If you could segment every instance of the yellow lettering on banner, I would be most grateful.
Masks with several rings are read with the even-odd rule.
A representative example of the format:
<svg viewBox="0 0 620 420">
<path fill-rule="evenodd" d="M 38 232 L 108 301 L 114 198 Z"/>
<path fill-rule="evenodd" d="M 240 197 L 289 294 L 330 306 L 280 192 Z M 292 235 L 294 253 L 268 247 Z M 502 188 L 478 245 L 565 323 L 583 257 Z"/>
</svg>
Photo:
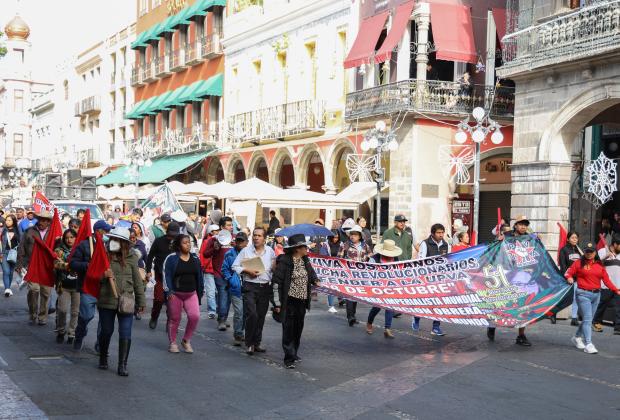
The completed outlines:
<svg viewBox="0 0 620 420">
<path fill-rule="evenodd" d="M 503 287 L 509 287 L 510 285 L 507 280 L 503 267 L 499 265 L 496 267 L 490 265 L 483 267 L 483 273 L 485 277 L 490 280 L 485 280 L 485 284 L 488 288 L 497 289 Z"/>
</svg>

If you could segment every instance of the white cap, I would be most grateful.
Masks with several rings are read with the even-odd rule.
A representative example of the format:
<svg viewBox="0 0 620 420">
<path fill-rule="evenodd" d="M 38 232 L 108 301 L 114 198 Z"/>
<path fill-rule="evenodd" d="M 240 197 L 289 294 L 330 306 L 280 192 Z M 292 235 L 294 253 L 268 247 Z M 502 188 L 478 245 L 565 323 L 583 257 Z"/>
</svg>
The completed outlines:
<svg viewBox="0 0 620 420">
<path fill-rule="evenodd" d="M 343 231 L 344 229 L 345 231 L 352 228 L 357 225 L 356 224 L 355 221 L 351 218 L 347 218 L 343 223 L 341 227 Z"/>
<path fill-rule="evenodd" d="M 213 225 L 209 225 L 207 229 L 207 233 L 210 234 L 214 231 L 220 230 L 220 229 L 219 225 L 215 224 L 211 224 Z"/>
</svg>

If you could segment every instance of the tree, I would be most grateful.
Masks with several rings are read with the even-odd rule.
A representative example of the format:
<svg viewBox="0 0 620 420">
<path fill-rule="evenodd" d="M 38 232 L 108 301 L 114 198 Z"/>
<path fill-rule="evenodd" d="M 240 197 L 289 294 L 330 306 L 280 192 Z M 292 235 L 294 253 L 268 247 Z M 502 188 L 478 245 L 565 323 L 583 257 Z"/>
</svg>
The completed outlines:
<svg viewBox="0 0 620 420">
<path fill-rule="evenodd" d="M 4 33 L 0 31 L 0 58 L 6 55 L 7 51 L 6 47 L 3 44 L 2 39 L 4 35 Z"/>
</svg>

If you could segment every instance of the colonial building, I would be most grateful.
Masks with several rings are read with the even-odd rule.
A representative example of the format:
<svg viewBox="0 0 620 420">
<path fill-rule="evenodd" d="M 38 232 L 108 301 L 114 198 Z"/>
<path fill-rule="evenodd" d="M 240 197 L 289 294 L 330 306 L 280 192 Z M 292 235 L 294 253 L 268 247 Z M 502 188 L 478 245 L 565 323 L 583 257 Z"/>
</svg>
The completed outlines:
<svg viewBox="0 0 620 420">
<path fill-rule="evenodd" d="M 613 221 L 612 211 L 620 209 L 620 197 L 618 193 L 606 194 L 614 190 L 617 170 L 614 165 L 605 171 L 597 171 L 592 179 L 586 169 L 602 152 L 617 163 L 620 153 L 620 81 L 620 0 L 599 1 L 515 0 L 509 2 L 508 34 L 504 39 L 504 63 L 498 73 L 503 77 L 509 77 L 516 81 L 514 156 L 512 168 L 512 215 L 526 214 L 550 251 L 558 247 L 558 222 L 580 232 L 585 241 L 595 241 L 596 234 L 601 231 L 601 220 L 605 218 Z"/>
</svg>

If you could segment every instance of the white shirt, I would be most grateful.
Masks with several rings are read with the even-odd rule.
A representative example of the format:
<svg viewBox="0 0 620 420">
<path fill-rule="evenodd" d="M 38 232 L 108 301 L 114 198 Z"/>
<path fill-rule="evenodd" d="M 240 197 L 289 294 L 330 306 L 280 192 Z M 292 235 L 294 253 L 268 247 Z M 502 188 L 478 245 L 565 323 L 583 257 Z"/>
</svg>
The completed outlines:
<svg viewBox="0 0 620 420">
<path fill-rule="evenodd" d="M 605 266 L 607 272 L 611 280 L 616 286 L 620 288 L 620 255 L 615 255 L 610 252 L 609 247 L 606 247 L 599 250 L 598 253 L 599 256 Z M 601 288 L 608 289 L 608 287 L 601 281 Z"/>
<path fill-rule="evenodd" d="M 418 253 L 418 258 L 426 258 L 427 256 L 427 246 L 426 241 L 421 241 Z M 442 246 L 444 242 L 442 239 L 440 242 L 436 242 L 431 236 L 431 240 L 437 244 L 438 248 Z M 447 242 L 448 248 L 448 253 L 452 252 L 451 251 L 451 245 Z"/>
<path fill-rule="evenodd" d="M 258 255 L 254 246 L 253 245 L 249 245 L 241 251 L 236 258 L 231 268 L 240 275 L 244 281 L 254 283 L 271 283 L 273 262 L 277 259 L 274 250 L 270 247 L 265 246 L 262 255 Z M 245 273 L 242 273 L 244 269 L 241 265 L 242 260 L 254 258 L 260 256 L 266 271 L 257 277 L 253 278 Z"/>
</svg>

